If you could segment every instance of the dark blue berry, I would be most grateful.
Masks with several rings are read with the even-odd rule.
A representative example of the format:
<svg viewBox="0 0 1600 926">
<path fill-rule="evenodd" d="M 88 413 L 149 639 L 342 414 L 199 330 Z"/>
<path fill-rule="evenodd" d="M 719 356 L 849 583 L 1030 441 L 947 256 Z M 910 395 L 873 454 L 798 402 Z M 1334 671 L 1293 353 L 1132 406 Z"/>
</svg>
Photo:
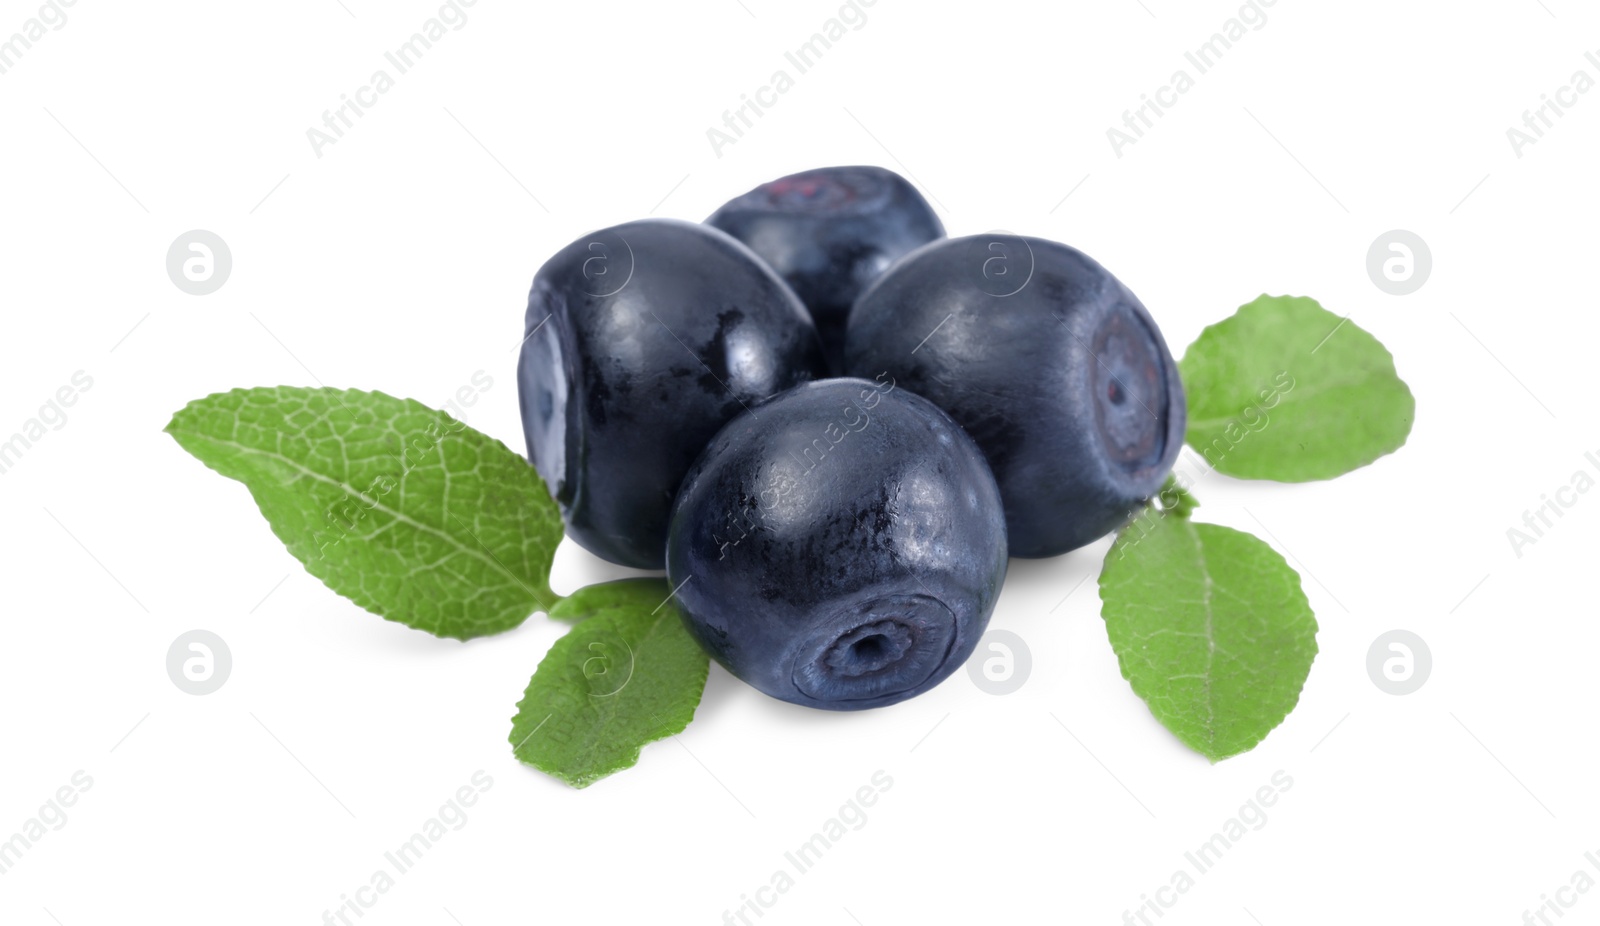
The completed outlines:
<svg viewBox="0 0 1600 926">
<path fill-rule="evenodd" d="M 808 307 L 817 325 L 831 366 L 838 372 L 841 364 L 846 320 L 855 298 L 899 257 L 944 234 L 942 225 L 927 202 L 908 182 L 894 172 L 875 167 L 853 166 L 824 168 L 791 175 L 766 183 L 724 205 L 706 221 L 744 242 L 778 272 Z"/>
<path fill-rule="evenodd" d="M 605 229 L 574 241 L 543 265 L 532 283 L 518 377 L 521 411 L 530 458 L 559 504 L 571 538 L 608 561 L 638 568 L 662 568 L 669 512 L 678 487 L 694 458 L 725 422 L 762 399 L 824 373 L 817 335 L 801 303 L 776 275 L 743 245 L 712 227 L 670 220 L 643 220 Z"/>
<path fill-rule="evenodd" d="M 885 379 L 834 379 L 799 386 L 737 417 L 712 440 L 683 483 L 670 528 L 667 569 L 688 627 L 704 648 L 734 675 L 775 698 L 819 708 L 853 710 L 892 704 L 926 691 L 967 661 L 986 625 L 1007 568 L 1006 537 L 998 490 L 978 447 L 946 414 Z"/>
<path fill-rule="evenodd" d="M 1022 557 L 1052 556 L 1089 543 L 1120 526 L 1160 488 L 1182 445 L 1186 419 L 1185 399 L 1177 368 L 1159 331 L 1140 301 L 1110 273 L 1084 254 L 1056 242 L 1008 235 L 988 235 L 936 241 L 902 260 L 861 297 L 852 312 L 847 339 L 847 371 L 857 376 L 891 375 L 906 388 L 933 401 L 961 424 L 985 452 L 1004 500 L 1011 554 Z"/>
</svg>

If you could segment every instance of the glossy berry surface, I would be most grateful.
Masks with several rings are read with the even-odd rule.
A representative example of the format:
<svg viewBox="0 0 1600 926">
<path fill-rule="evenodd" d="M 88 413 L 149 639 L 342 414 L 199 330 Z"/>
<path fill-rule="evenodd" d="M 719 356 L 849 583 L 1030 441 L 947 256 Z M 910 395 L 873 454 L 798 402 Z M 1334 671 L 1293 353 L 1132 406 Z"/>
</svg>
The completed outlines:
<svg viewBox="0 0 1600 926">
<path fill-rule="evenodd" d="M 762 185 L 724 205 L 706 221 L 746 243 L 785 280 L 808 307 L 816 323 L 832 368 L 840 369 L 847 316 L 857 296 L 901 256 L 944 235 L 943 227 L 927 201 L 902 176 L 878 167 L 850 166 L 818 169 L 787 176 Z"/>
<path fill-rule="evenodd" d="M 802 305 L 783 283 L 743 245 L 715 229 L 694 223 L 651 219 L 611 227 L 576 240 L 543 265 L 532 282 L 518 373 L 520 407 L 530 458 L 560 506 L 568 534 L 583 547 L 611 562 L 638 568 L 662 568 L 672 500 L 692 461 L 725 422 L 763 399 L 824 373 L 817 335 Z"/>
<path fill-rule="evenodd" d="M 822 709 L 855 710 L 892 704 L 930 689 L 967 661 L 987 623 L 1007 568 L 1006 540 L 998 490 L 979 449 L 945 413 L 885 380 L 829 379 L 797 387 L 736 418 L 714 438 L 685 480 L 675 507 L 668 544 L 668 572 L 687 626 L 705 650 L 736 676 L 775 698 Z"/>
<path fill-rule="evenodd" d="M 860 376 L 892 375 L 901 386 L 929 399 L 956 419 L 984 450 L 1002 493 L 1012 556 L 1049 557 L 1085 545 L 1119 527 L 1160 488 L 1182 445 L 1186 419 L 1185 399 L 1177 367 L 1159 331 L 1140 301 L 1109 272 L 1081 252 L 1056 242 L 1008 235 L 988 235 L 938 241 L 903 259 L 859 300 L 851 318 L 847 343 L 847 371 Z"/>
</svg>

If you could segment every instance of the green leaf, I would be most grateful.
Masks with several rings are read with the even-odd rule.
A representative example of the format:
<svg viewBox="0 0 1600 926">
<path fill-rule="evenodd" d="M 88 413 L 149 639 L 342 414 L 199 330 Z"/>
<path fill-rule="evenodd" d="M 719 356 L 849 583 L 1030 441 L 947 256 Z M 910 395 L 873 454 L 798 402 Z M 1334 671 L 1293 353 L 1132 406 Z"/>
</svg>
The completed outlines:
<svg viewBox="0 0 1600 926">
<path fill-rule="evenodd" d="M 440 411 L 376 392 L 277 387 L 230 391 L 199 399 L 177 413 L 165 429 L 183 448 L 216 472 L 245 484 L 276 535 L 308 571 L 338 593 L 381 616 L 442 637 L 464 639 L 511 629 L 556 598 L 547 584 L 554 553 L 563 532 L 559 514 L 537 473 L 519 454 Z"/>
<path fill-rule="evenodd" d="M 634 612 L 639 610 L 652 611 L 667 598 L 662 586 L 662 580 L 655 578 L 634 578 L 604 582 L 582 588 L 572 595 L 557 602 L 547 613 L 551 619 L 571 624 L 592 617 L 619 611 Z"/>
<path fill-rule="evenodd" d="M 1178 512 L 1151 508 L 1122 531 L 1108 553 L 1099 581 L 1103 617 L 1123 674 L 1157 719 L 1184 743 L 1214 762 L 1252 749 L 1293 710 L 1315 657 L 1317 624 L 1294 569 L 1266 543 L 1249 534 L 1217 525 L 1196 523 Z"/>
<path fill-rule="evenodd" d="M 1301 482 L 1332 478 L 1370 463 L 1404 445 L 1413 424 L 1415 404 L 1411 391 L 1397 375 L 1392 356 L 1374 336 L 1307 298 L 1262 296 L 1223 321 L 1206 328 L 1179 362 L 1188 400 L 1188 443 L 1219 471 L 1237 477 Z"/>
<path fill-rule="evenodd" d="M 518 759 L 579 789 L 637 762 L 642 745 L 681 732 L 693 718 L 707 678 L 709 660 L 683 625 L 665 579 L 628 579 L 586 587 L 558 604 L 551 616 L 581 621 L 551 648 L 539 665 L 517 707 L 509 740 Z"/>
</svg>

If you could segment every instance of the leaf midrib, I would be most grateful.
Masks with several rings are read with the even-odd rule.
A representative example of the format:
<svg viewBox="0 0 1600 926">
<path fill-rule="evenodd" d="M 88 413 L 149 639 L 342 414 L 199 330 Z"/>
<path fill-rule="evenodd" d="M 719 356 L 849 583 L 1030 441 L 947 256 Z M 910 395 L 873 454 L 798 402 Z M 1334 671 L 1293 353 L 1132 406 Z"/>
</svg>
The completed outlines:
<svg viewBox="0 0 1600 926">
<path fill-rule="evenodd" d="M 608 738 L 613 724 L 618 720 L 621 694 L 621 689 L 613 695 L 605 697 L 607 704 L 594 706 L 600 717 L 593 736 L 587 738 L 579 755 L 583 766 L 592 768 L 599 753 L 600 744 Z M 645 645 L 655 633 L 667 615 L 659 617 L 652 616 L 632 649 L 632 663 L 629 679 L 639 672 Z M 595 696 L 591 693 L 585 693 L 592 701 Z M 641 744 L 635 747 L 635 754 L 642 748 Z M 627 639 L 619 631 L 618 636 Z M 612 619 L 603 616 L 601 620 Z"/>
<path fill-rule="evenodd" d="M 1204 633 L 1207 645 L 1206 665 L 1203 676 L 1203 693 L 1206 715 L 1204 726 L 1210 746 L 1214 748 L 1216 743 L 1215 720 L 1215 708 L 1212 689 L 1216 644 L 1212 603 L 1212 592 L 1215 583 L 1210 574 L 1199 532 L 1194 522 L 1186 518 L 1182 522 L 1193 544 L 1197 563 L 1203 582 L 1201 603 L 1204 609 L 1205 621 Z"/>
<path fill-rule="evenodd" d="M 526 583 L 495 559 L 484 552 L 466 544 L 452 534 L 417 520 L 400 510 L 393 508 L 337 479 L 311 469 L 297 461 L 280 453 L 258 449 L 235 441 L 222 439 L 199 432 L 174 428 L 174 433 L 183 433 L 195 439 L 234 450 L 242 455 L 265 457 L 281 463 L 315 480 L 335 487 L 366 502 L 402 523 L 445 540 L 457 549 L 477 559 L 526 590 Z"/>
<path fill-rule="evenodd" d="M 1379 384 L 1405 384 L 1394 373 L 1382 371 L 1368 371 L 1364 376 L 1344 376 L 1321 381 L 1314 386 L 1310 385 L 1284 393 L 1279 404 L 1286 402 L 1293 396 L 1298 396 L 1297 401 L 1303 401 L 1308 397 L 1314 399 L 1339 389 Z M 1208 430 L 1241 420 L 1241 416 L 1237 414 L 1224 417 L 1217 417 L 1188 420 L 1188 427 L 1193 430 Z"/>
</svg>

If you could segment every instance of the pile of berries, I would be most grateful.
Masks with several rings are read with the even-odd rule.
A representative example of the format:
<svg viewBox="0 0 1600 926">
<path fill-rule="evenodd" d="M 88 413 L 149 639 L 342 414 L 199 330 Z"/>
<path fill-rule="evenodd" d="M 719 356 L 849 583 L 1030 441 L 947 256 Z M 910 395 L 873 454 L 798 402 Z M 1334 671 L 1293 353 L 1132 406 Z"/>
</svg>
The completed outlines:
<svg viewBox="0 0 1600 926">
<path fill-rule="evenodd" d="M 902 177 L 878 167 L 838 167 L 785 176 L 730 201 L 702 224 L 652 218 L 608 228 L 576 240 L 547 261 L 533 280 L 518 374 L 521 411 L 531 460 L 561 508 L 568 535 L 596 555 L 623 566 L 666 570 L 689 632 L 731 673 L 773 697 L 818 708 L 852 710 L 893 704 L 932 688 L 967 660 L 987 625 L 1011 557 L 1050 557 L 1080 547 L 1118 528 L 1159 490 L 1184 440 L 1185 401 L 1175 362 L 1148 311 L 1124 285 L 1087 255 L 1059 243 L 1003 233 L 950 239 L 925 199 Z"/>
</svg>

